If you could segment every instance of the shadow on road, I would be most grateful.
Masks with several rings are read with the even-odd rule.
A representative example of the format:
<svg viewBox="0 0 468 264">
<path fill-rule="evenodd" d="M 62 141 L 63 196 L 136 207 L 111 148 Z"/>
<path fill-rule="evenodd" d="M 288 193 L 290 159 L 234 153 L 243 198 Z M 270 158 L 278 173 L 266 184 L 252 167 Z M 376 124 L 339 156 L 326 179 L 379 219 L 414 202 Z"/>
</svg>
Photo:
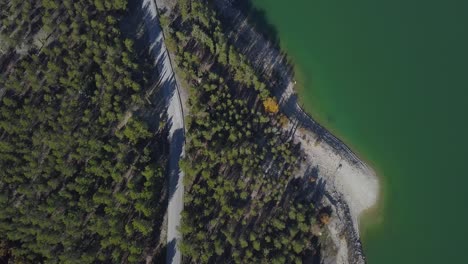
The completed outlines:
<svg viewBox="0 0 468 264">
<path fill-rule="evenodd" d="M 169 201 L 171 200 L 178 187 L 179 178 L 180 176 L 180 172 L 179 161 L 182 153 L 184 142 L 184 134 L 183 129 L 179 128 L 174 133 L 171 141 L 170 152 L 170 156 L 167 176 L 169 177 Z"/>
<path fill-rule="evenodd" d="M 173 259 L 175 255 L 176 249 L 176 241 L 177 240 L 173 239 L 166 245 L 167 248 L 166 263 L 173 263 Z"/>
</svg>

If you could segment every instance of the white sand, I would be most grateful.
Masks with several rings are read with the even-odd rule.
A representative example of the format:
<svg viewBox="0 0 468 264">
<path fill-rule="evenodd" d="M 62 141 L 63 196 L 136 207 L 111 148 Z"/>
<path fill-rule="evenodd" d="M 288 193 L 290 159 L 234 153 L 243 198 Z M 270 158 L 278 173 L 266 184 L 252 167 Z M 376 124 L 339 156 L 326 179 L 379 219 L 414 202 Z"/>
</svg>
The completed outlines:
<svg viewBox="0 0 468 264">
<path fill-rule="evenodd" d="M 323 203 L 333 208 L 333 215 L 332 220 L 328 226 L 328 238 L 331 242 L 326 244 L 327 250 L 322 252 L 324 264 L 333 263 L 366 263 L 359 236 L 359 224 L 358 219 L 362 212 L 374 206 L 377 202 L 379 191 L 378 179 L 374 171 L 352 153 L 351 157 L 337 150 L 323 140 L 318 140 L 318 135 L 306 128 L 302 128 L 300 121 L 294 136 L 294 142 L 300 143 L 305 155 L 305 162 L 301 162 L 301 169 L 298 175 L 304 175 L 305 169 L 316 167 L 318 171 L 318 178 L 325 183 L 325 195 Z M 295 120 L 294 114 L 303 113 L 298 104 L 283 104 L 283 111 L 288 114 L 291 120 Z M 292 81 L 282 96 L 281 101 L 287 102 L 294 94 Z M 297 120 L 304 120 L 304 114 L 300 118 L 296 116 Z M 293 128 L 291 123 L 287 129 Z"/>
<path fill-rule="evenodd" d="M 319 178 L 323 179 L 326 183 L 326 190 L 331 193 L 337 193 L 343 197 L 349 207 L 355 231 L 359 231 L 358 218 L 363 211 L 374 206 L 377 202 L 379 191 L 379 186 L 378 179 L 375 172 L 362 161 L 356 163 L 351 160 L 337 151 L 323 140 L 318 140 L 318 136 L 311 131 L 305 128 L 301 128 L 300 122 L 299 126 L 294 136 L 294 141 L 300 143 L 306 155 L 307 162 L 302 164 L 304 170 L 307 165 L 313 167 L 317 166 L 319 170 Z M 292 81 L 282 95 L 281 101 L 287 101 L 290 97 L 295 96 L 294 89 L 294 84 Z M 297 104 L 293 106 L 289 105 L 284 108 L 286 113 L 291 113 L 291 108 L 296 108 L 293 113 L 302 111 Z"/>
<path fill-rule="evenodd" d="M 355 230 L 359 230 L 358 223 L 358 217 L 363 211 L 370 208 L 377 202 L 379 186 L 377 178 L 373 170 L 362 164 L 354 165 L 347 159 L 340 156 L 333 148 L 322 141 L 316 145 L 317 135 L 307 130 L 297 130 L 295 140 L 300 142 L 306 154 L 307 161 L 305 165 L 309 165 L 313 167 L 317 166 L 319 170 L 319 177 L 325 180 L 327 184 L 327 190 L 331 192 L 335 191 L 341 194 L 349 206 Z"/>
</svg>

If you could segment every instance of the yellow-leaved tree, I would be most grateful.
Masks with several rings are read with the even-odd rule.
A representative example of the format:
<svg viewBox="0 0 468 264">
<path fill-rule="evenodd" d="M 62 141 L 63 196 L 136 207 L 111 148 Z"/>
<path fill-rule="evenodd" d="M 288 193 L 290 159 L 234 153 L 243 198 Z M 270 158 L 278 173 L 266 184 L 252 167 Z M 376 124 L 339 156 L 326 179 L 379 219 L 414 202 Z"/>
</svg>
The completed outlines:
<svg viewBox="0 0 468 264">
<path fill-rule="evenodd" d="M 263 101 L 263 105 L 264 105 L 266 111 L 270 113 L 277 113 L 279 110 L 279 106 L 275 99 L 271 97 L 270 97 Z"/>
</svg>

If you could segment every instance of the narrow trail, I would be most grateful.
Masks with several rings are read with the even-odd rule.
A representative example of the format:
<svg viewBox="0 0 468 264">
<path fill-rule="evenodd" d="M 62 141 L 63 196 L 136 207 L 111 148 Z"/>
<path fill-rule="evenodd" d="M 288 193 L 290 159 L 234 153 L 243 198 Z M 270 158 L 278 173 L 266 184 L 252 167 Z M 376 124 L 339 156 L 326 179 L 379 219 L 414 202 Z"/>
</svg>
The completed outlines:
<svg viewBox="0 0 468 264">
<path fill-rule="evenodd" d="M 179 161 L 185 154 L 185 136 L 184 115 L 182 103 L 179 92 L 179 88 L 172 65 L 170 57 L 164 42 L 164 35 L 158 19 L 157 3 L 153 0 L 143 0 L 143 5 L 142 7 L 146 14 L 144 18 L 151 44 L 150 48 L 153 55 L 159 76 L 159 82 L 165 98 L 167 108 L 169 131 L 169 140 L 170 146 L 168 167 L 167 174 L 169 178 L 169 199 L 167 213 L 167 252 L 166 263 L 170 263 L 177 264 L 181 263 L 181 254 L 178 248 L 178 244 L 181 238 L 181 234 L 178 230 L 181 220 L 181 213 L 183 209 L 183 199 L 184 189 L 183 182 L 184 174 L 179 167 Z"/>
</svg>

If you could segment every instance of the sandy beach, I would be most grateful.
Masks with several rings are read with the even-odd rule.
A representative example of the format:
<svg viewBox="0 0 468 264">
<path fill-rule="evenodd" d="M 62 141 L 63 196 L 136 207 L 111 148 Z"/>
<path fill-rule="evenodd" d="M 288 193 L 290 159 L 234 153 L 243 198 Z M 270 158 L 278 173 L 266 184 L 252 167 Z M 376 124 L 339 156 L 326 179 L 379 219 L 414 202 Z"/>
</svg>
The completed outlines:
<svg viewBox="0 0 468 264">
<path fill-rule="evenodd" d="M 324 186 L 325 193 L 322 204 L 333 208 L 334 215 L 328 227 L 328 236 L 325 240 L 327 250 L 322 252 L 324 264 L 340 263 L 362 263 L 366 262 L 360 239 L 359 228 L 359 218 L 364 211 L 376 205 L 379 193 L 379 183 L 375 172 L 353 153 L 348 153 L 341 149 L 336 149 L 334 144 L 329 144 L 310 129 L 302 127 L 302 123 L 296 123 L 294 142 L 300 143 L 306 159 L 301 164 L 299 175 L 304 175 L 306 170 L 313 168 L 317 169 L 319 182 Z M 293 92 L 293 82 L 287 89 Z M 289 116 L 294 120 L 297 116 Z M 286 129 L 293 129 L 291 125 Z M 290 112 L 288 107 L 285 112 Z"/>
<path fill-rule="evenodd" d="M 301 144 L 308 161 L 302 163 L 301 171 L 309 167 L 317 167 L 319 178 L 326 182 L 328 192 L 341 194 L 346 203 L 348 204 L 354 227 L 359 232 L 358 219 L 362 212 L 370 208 L 376 204 L 379 192 L 379 185 L 377 176 L 375 171 L 357 157 L 349 148 L 337 149 L 333 145 L 322 139 L 323 135 L 320 136 L 307 128 L 307 124 L 303 124 L 299 121 L 294 137 L 294 141 Z M 286 90 L 283 94 L 281 101 L 289 101 L 291 96 L 295 96 L 294 89 L 294 83 L 291 82 Z M 284 106 L 284 113 L 291 113 L 290 106 Z M 305 113 L 301 110 L 299 105 L 296 104 L 297 111 Z M 291 116 L 291 118 L 301 120 L 296 116 Z"/>
</svg>

